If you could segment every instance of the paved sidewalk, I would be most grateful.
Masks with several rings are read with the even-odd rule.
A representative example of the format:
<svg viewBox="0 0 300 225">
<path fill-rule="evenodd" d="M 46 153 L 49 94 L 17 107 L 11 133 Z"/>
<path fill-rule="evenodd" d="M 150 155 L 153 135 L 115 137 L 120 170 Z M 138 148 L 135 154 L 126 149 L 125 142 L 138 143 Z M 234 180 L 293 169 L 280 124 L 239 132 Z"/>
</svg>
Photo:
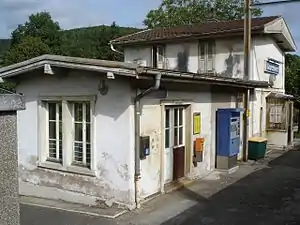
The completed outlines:
<svg viewBox="0 0 300 225">
<path fill-rule="evenodd" d="M 144 205 L 142 209 L 126 214 L 114 220 L 61 211 L 53 209 L 49 209 L 31 206 L 21 206 L 21 225 L 95 225 L 136 224 L 138 225 L 149 224 L 153 225 L 158 224 L 170 225 L 175 224 L 220 225 L 254 225 L 288 225 L 299 224 L 300 218 L 300 151 L 291 151 L 285 152 L 280 150 L 276 150 L 268 154 L 267 158 L 258 162 L 251 161 L 242 164 L 238 170 L 232 174 L 224 174 L 217 171 L 204 179 L 195 182 L 191 185 L 173 193 L 166 194 L 156 198 Z M 272 161 L 275 157 L 279 157 Z"/>
</svg>

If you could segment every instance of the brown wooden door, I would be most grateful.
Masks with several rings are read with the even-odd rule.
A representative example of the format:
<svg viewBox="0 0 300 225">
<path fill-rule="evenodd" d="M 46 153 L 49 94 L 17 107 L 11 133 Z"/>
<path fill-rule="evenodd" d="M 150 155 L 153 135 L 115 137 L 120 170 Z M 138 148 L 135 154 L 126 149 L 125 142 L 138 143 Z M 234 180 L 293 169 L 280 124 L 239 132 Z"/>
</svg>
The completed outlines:
<svg viewBox="0 0 300 225">
<path fill-rule="evenodd" d="M 180 178 L 184 177 L 185 159 L 185 147 L 183 146 L 179 147 L 174 147 L 173 150 L 173 180 L 176 180 Z"/>
</svg>

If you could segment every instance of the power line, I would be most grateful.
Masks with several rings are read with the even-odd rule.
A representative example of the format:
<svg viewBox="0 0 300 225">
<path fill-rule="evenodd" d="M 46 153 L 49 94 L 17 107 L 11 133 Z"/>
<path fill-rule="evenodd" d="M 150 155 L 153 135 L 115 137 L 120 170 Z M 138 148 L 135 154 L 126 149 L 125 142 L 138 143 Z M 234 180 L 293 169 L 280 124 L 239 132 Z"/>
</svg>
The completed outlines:
<svg viewBox="0 0 300 225">
<path fill-rule="evenodd" d="M 280 4 L 287 3 L 291 3 L 300 2 L 300 0 L 278 0 L 280 1 L 275 0 L 277 1 L 272 1 L 266 2 L 254 3 L 250 5 L 254 6 L 258 6 L 269 5 Z"/>
</svg>

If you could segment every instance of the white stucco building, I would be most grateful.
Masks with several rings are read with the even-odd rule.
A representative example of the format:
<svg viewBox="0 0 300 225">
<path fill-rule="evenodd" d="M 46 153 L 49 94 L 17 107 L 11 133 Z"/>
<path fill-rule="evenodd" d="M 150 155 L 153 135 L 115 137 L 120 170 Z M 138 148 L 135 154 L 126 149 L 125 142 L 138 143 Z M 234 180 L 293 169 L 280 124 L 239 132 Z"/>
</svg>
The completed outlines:
<svg viewBox="0 0 300 225">
<path fill-rule="evenodd" d="M 252 71 L 250 80 L 243 80 L 243 21 L 214 22 L 178 28 L 149 30 L 117 39 L 111 42 L 114 46 L 123 45 L 126 63 L 89 59 L 46 55 L 0 69 L 0 75 L 3 80 L 11 80 L 17 82 L 17 92 L 24 94 L 26 110 L 18 112 L 18 136 L 20 194 L 93 205 L 105 203 L 131 208 L 138 206 L 143 200 L 158 193 L 163 193 L 173 181 L 180 179 L 197 179 L 215 169 L 216 147 L 216 110 L 220 108 L 236 108 L 242 106 L 240 96 L 250 89 L 252 94 L 251 105 L 249 136 L 266 136 L 272 139 L 272 135 L 282 135 L 280 143 L 274 145 L 287 145 L 287 127 L 281 127 L 282 121 L 289 121 L 284 117 L 280 117 L 283 111 L 270 110 L 266 103 L 267 95 L 289 97 L 284 94 L 284 52 L 296 49 L 293 40 L 283 19 L 279 17 L 269 17 L 253 20 Z M 195 160 L 195 140 L 202 142 L 200 147 L 201 157 Z M 270 125 L 275 124 L 271 131 L 266 124 Z M 269 68 L 265 68 L 266 61 L 270 63 Z"/>
</svg>

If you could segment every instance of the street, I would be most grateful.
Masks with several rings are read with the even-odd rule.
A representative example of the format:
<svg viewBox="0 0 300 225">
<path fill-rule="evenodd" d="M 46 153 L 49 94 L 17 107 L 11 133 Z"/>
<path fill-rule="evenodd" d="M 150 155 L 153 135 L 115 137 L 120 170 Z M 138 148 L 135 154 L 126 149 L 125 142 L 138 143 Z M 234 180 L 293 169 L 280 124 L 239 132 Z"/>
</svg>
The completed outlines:
<svg viewBox="0 0 300 225">
<path fill-rule="evenodd" d="M 156 224 L 171 225 L 175 224 L 220 225 L 235 225 L 239 224 L 248 225 L 288 225 L 299 224 L 300 218 L 300 151 L 289 151 L 262 168 L 237 181 L 237 175 L 232 175 L 227 178 L 227 182 L 232 182 L 232 184 L 209 197 L 204 197 L 200 191 L 201 181 L 195 183 L 194 187 L 188 188 L 160 197 L 163 200 L 153 200 L 158 202 L 138 212 L 128 214 L 114 221 L 97 217 L 93 217 L 50 209 L 21 205 L 21 225 L 96 225 L 105 224 L 109 225 L 118 224 Z M 184 205 L 190 206 L 181 211 L 178 209 Z M 212 184 L 219 181 L 212 181 L 210 189 L 214 189 Z M 164 206 L 160 203 L 164 201 Z M 172 218 L 167 217 L 172 214 Z"/>
</svg>

